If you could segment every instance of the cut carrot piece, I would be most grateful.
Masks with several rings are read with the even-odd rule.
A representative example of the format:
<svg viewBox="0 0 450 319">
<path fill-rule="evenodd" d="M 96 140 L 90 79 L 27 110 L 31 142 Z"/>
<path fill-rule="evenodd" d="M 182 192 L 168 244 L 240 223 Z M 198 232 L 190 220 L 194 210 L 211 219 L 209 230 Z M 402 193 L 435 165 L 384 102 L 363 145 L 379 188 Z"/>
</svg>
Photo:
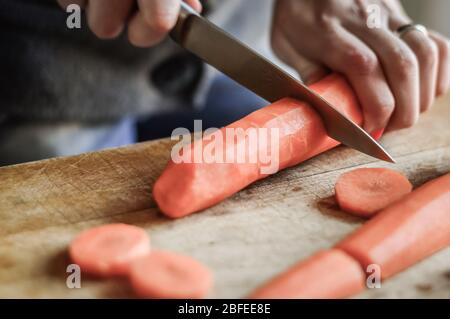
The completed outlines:
<svg viewBox="0 0 450 319">
<path fill-rule="evenodd" d="M 246 145 L 246 154 L 253 154 L 270 153 L 269 142 L 267 146 L 255 145 L 249 145 L 246 138 L 236 139 L 234 146 L 223 142 L 222 154 L 233 154 L 235 160 L 224 163 L 209 163 L 203 162 L 175 163 L 172 159 L 154 186 L 153 196 L 162 212 L 173 218 L 179 218 L 214 205 L 246 187 L 253 182 L 268 176 L 260 169 L 264 166 L 259 159 L 255 162 L 247 161 L 243 163 L 236 159 L 236 151 L 237 145 Z M 279 161 L 278 170 L 296 165 L 339 144 L 334 140 L 328 137 L 321 119 L 317 113 L 308 105 L 297 100 L 287 98 L 255 112 L 221 130 L 223 137 L 228 128 L 238 128 L 245 129 L 249 128 L 278 129 L 280 133 L 276 142 L 279 146 Z M 362 124 L 362 116 L 357 98 L 346 80 L 341 76 L 333 74 L 310 87 L 333 105 L 340 111 L 358 124 Z M 211 142 L 209 135 L 200 140 L 194 142 L 186 154 L 195 153 L 199 149 L 206 147 Z"/>
<path fill-rule="evenodd" d="M 79 265 L 82 271 L 97 276 L 107 276 L 124 275 L 127 273 L 130 262 L 137 258 L 144 256 L 150 252 L 150 239 L 146 232 L 141 228 L 124 224 L 113 224 L 102 226 L 85 231 L 75 238 L 69 248 L 69 253 L 73 262 Z"/>
<path fill-rule="evenodd" d="M 399 200 L 412 191 L 412 185 L 406 177 L 395 171 L 383 168 L 361 168 L 343 174 L 337 181 L 335 187 L 335 193 L 338 204 L 343 211 L 362 217 L 369 218 L 382 209 Z"/>
<path fill-rule="evenodd" d="M 249 298 L 256 299 L 291 299 L 295 298 L 314 299 L 332 299 L 349 297 L 362 291 L 365 289 L 365 275 L 361 267 L 358 262 L 343 252 L 336 249 L 319 252 L 308 259 L 299 263 L 290 269 L 278 276 L 249 296 Z"/>
<path fill-rule="evenodd" d="M 200 263 L 189 257 L 167 252 L 159 251 L 154 251 L 149 255 L 141 258 L 133 262 L 131 266 L 129 275 L 130 281 L 137 295 L 144 298 L 163 299 L 197 299 L 206 297 L 212 285 L 212 276 L 209 270 Z"/>
<path fill-rule="evenodd" d="M 450 245 L 450 173 L 437 179 L 427 183 L 411 193 L 401 200 L 388 207 L 343 241 L 337 246 L 359 261 L 364 268 L 372 264 L 378 265 L 381 269 L 381 277 L 385 279 L 392 276 L 432 254 Z"/>
</svg>

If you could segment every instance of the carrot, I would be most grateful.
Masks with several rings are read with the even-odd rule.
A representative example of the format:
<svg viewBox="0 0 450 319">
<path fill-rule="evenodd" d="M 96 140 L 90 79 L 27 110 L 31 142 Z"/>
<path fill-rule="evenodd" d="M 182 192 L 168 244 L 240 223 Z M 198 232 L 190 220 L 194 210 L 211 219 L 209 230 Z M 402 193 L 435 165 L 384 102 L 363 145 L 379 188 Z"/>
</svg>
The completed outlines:
<svg viewBox="0 0 450 319">
<path fill-rule="evenodd" d="M 383 168 L 361 168 L 343 174 L 337 181 L 335 187 L 335 193 L 338 204 L 342 210 L 358 216 L 367 218 L 371 217 L 377 212 L 393 203 L 412 191 L 412 185 L 406 177 L 395 171 Z"/>
<path fill-rule="evenodd" d="M 83 232 L 72 242 L 69 248 L 69 253 L 73 262 L 79 265 L 82 271 L 90 274 L 104 277 L 106 276 L 125 275 L 128 271 L 129 263 L 136 258 L 144 256 L 150 252 L 150 241 L 146 232 L 142 229 L 134 226 L 122 224 L 112 224 L 91 229 Z"/>
<path fill-rule="evenodd" d="M 252 183 L 269 175 L 262 172 L 262 163 L 259 161 L 255 163 L 235 161 L 231 163 L 175 163 L 172 159 L 153 187 L 153 196 L 162 212 L 173 218 L 179 218 L 212 206 L 227 198 Z M 227 128 L 277 128 L 280 132 L 277 142 L 279 146 L 279 170 L 296 165 L 318 154 L 337 146 L 338 142 L 328 137 L 320 117 L 311 107 L 304 103 L 290 98 L 286 98 L 265 108 L 259 110 L 221 130 L 225 133 Z M 311 86 L 312 89 L 338 108 L 342 112 L 358 124 L 362 124 L 362 116 L 358 102 L 351 88 L 344 78 L 338 75 L 334 74 Z M 195 153 L 197 149 L 209 145 L 210 137 L 206 136 L 201 140 L 195 141 L 187 152 Z M 235 145 L 230 146 L 224 142 L 223 154 L 234 153 L 235 148 L 241 143 L 246 143 L 246 138 L 235 141 Z M 269 146 L 263 146 L 259 145 L 247 145 L 248 154 L 270 150 Z"/>
<path fill-rule="evenodd" d="M 341 249 L 359 261 L 364 268 L 374 263 L 380 267 L 382 280 L 388 278 L 440 250 L 450 245 L 450 173 L 427 183 L 411 193 L 401 200 L 388 207 L 347 238 L 336 246 Z"/>
<path fill-rule="evenodd" d="M 338 250 L 334 249 L 320 252 L 314 255 L 305 261 L 301 262 L 272 280 L 251 294 L 249 298 L 256 299 L 291 299 L 295 298 L 316 299 L 326 299 L 345 298 L 360 292 L 365 289 L 365 275 L 360 266 L 359 263 L 345 253 Z"/>
<path fill-rule="evenodd" d="M 381 129 L 372 133 L 372 137 L 376 140 L 380 140 L 384 133 L 385 129 Z"/>
<path fill-rule="evenodd" d="M 212 285 L 212 275 L 208 269 L 193 259 L 189 257 L 167 252 L 159 251 L 154 251 L 149 255 L 134 261 L 131 266 L 129 276 L 131 284 L 137 295 L 144 298 L 171 299 L 196 299 L 206 297 Z"/>
</svg>

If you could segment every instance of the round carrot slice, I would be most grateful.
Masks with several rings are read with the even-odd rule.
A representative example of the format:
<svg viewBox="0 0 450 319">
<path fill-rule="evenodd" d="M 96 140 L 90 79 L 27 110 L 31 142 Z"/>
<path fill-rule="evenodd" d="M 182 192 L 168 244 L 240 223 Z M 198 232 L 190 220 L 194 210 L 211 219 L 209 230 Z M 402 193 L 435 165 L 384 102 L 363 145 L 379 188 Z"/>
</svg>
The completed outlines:
<svg viewBox="0 0 450 319">
<path fill-rule="evenodd" d="M 163 299 L 197 299 L 206 297 L 212 285 L 212 276 L 209 270 L 204 266 L 195 260 L 189 257 L 162 251 L 155 251 L 150 254 L 133 262 L 130 268 L 129 279 L 137 295 L 144 298 Z"/>
<path fill-rule="evenodd" d="M 93 275 L 102 276 L 106 276 L 123 275 L 127 274 L 130 262 L 135 259 L 144 256 L 150 252 L 150 241 L 149 237 L 145 231 L 139 227 L 123 224 L 113 224 L 102 226 L 88 230 L 82 233 L 74 240 L 70 246 L 69 251 L 70 256 L 74 263 L 78 264 L 82 271 Z"/>
<path fill-rule="evenodd" d="M 339 205 L 342 210 L 361 217 L 370 218 L 379 211 L 400 199 L 412 191 L 412 186 L 408 179 L 400 173 L 386 168 L 364 168 L 351 171 L 344 174 L 337 181 L 335 187 L 336 198 Z"/>
</svg>

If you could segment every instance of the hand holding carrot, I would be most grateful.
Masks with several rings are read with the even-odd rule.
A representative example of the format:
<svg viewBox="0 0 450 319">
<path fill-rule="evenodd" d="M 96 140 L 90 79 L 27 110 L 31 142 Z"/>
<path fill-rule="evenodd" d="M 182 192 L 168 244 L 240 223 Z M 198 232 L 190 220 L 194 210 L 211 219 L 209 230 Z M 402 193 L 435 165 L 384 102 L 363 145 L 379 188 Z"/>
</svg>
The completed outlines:
<svg viewBox="0 0 450 319">
<path fill-rule="evenodd" d="M 428 110 L 433 103 L 436 95 L 441 95 L 448 91 L 450 84 L 450 45 L 448 39 L 434 32 L 425 33 L 411 28 L 401 37 L 395 33 L 401 27 L 411 23 L 411 19 L 407 16 L 398 0 L 379 0 L 373 1 L 343 0 L 277 0 L 275 10 L 272 37 L 272 43 L 274 50 L 282 60 L 296 69 L 307 82 L 314 82 L 323 77 L 329 69 L 345 74 L 355 90 L 362 105 L 365 122 L 365 129 L 370 133 L 374 133 L 387 127 L 392 130 L 409 127 L 416 123 L 420 112 Z M 379 14 L 380 25 L 376 26 L 369 23 L 370 16 L 369 5 L 375 9 L 372 14 Z"/>
<path fill-rule="evenodd" d="M 177 22 L 181 0 L 74 0 L 58 0 L 58 3 L 64 8 L 71 4 L 77 4 L 86 10 L 87 20 L 90 28 L 100 39 L 109 39 L 117 37 L 128 27 L 128 38 L 133 45 L 140 47 L 150 47 L 156 45 L 164 39 Z M 201 11 L 201 5 L 199 0 L 187 0 L 186 2 L 196 10 Z"/>
</svg>

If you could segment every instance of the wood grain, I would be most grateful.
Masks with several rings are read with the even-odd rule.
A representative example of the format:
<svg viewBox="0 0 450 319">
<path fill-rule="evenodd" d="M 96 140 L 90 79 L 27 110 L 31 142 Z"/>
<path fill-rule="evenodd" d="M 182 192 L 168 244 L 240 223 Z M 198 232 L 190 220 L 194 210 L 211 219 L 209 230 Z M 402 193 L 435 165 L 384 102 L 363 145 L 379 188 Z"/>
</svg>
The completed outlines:
<svg viewBox="0 0 450 319">
<path fill-rule="evenodd" d="M 182 252 L 197 258 L 213 269 L 216 281 L 215 290 L 211 297 L 241 297 L 269 278 L 295 262 L 321 249 L 328 248 L 364 222 L 341 212 L 337 209 L 332 196 L 334 183 L 340 174 L 355 167 L 391 167 L 406 174 L 416 186 L 450 171 L 450 96 L 440 100 L 430 113 L 422 116 L 421 121 L 415 128 L 387 135 L 382 142 L 398 161 L 397 165 L 382 163 L 352 150 L 341 147 L 252 185 L 226 201 L 201 213 L 179 220 L 168 220 L 159 213 L 151 195 L 152 185 L 165 166 L 170 154 L 171 141 L 163 140 L 140 144 L 129 147 L 8 167 L 0 169 L 0 297 L 56 297 L 65 298 L 88 297 L 131 297 L 132 293 L 126 283 L 120 280 L 99 281 L 86 277 L 82 277 L 82 289 L 68 289 L 65 284 L 66 277 L 65 268 L 70 263 L 66 254 L 67 245 L 74 236 L 84 229 L 97 225 L 114 222 L 125 222 L 145 228 L 151 234 L 153 247 Z M 399 297 L 404 298 L 427 297 L 450 298 L 450 248 L 413 267 L 384 284 L 382 288 L 363 293 L 360 298 Z"/>
</svg>

